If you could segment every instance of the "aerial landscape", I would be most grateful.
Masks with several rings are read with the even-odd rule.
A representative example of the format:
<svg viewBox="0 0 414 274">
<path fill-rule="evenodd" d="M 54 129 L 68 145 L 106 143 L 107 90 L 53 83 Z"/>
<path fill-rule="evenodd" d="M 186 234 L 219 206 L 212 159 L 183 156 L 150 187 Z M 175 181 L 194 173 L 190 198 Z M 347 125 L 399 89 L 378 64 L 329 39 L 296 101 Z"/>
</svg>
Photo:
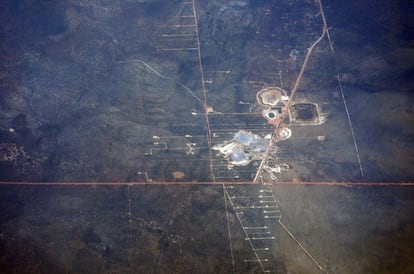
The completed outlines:
<svg viewBox="0 0 414 274">
<path fill-rule="evenodd" d="M 409 273 L 414 272 L 414 180 L 414 69 L 414 5 L 408 1 L 391 1 L 247 0 L 84 0 L 80 1 L 12 0 L 1 2 L 0 133 L 0 272 L 5 273 Z"/>
</svg>

